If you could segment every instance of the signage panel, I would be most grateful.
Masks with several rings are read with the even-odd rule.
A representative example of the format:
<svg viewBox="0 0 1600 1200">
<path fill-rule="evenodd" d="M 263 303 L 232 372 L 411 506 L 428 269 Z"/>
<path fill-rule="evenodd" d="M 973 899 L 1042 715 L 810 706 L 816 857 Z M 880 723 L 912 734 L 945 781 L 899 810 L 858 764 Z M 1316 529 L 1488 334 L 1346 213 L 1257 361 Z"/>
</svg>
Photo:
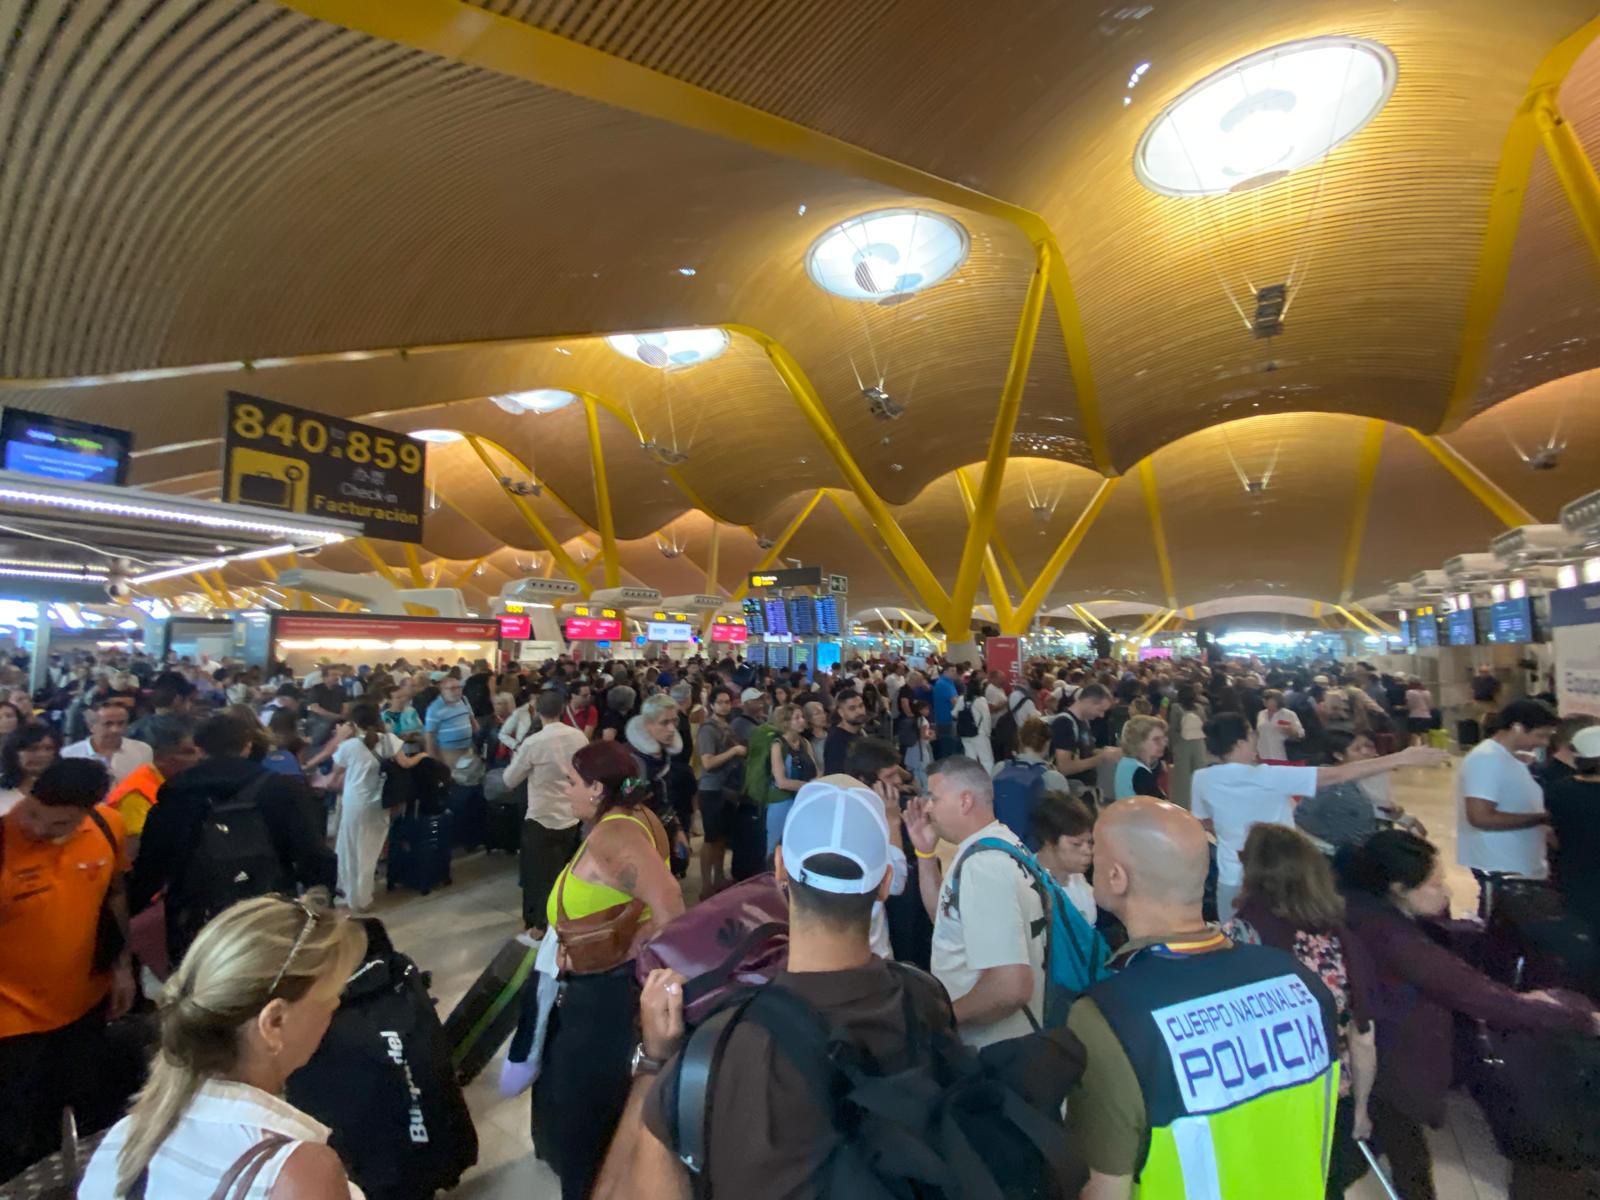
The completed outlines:
<svg viewBox="0 0 1600 1200">
<path fill-rule="evenodd" d="M 748 586 L 752 588 L 791 588 L 820 586 L 823 580 L 821 567 L 802 567 L 774 571 L 752 572 L 748 578 Z"/>
<path fill-rule="evenodd" d="M 725 624 L 717 624 L 712 627 L 711 634 L 711 639 L 713 643 L 746 644 L 748 634 L 747 627 L 743 625 Z"/>
<path fill-rule="evenodd" d="M 688 642 L 693 640 L 694 635 L 692 625 L 685 623 L 658 621 L 649 621 L 646 627 L 648 641 L 663 642 Z"/>
<path fill-rule="evenodd" d="M 501 629 L 501 636 L 508 640 L 532 640 L 531 617 L 526 615 L 503 615 L 498 618 Z"/>
<path fill-rule="evenodd" d="M 129 431 L 39 414 L 7 406 L 0 418 L 0 444 L 3 448 L 3 469 L 56 481 L 125 486 L 133 439 Z"/>
<path fill-rule="evenodd" d="M 564 625 L 564 635 L 569 640 L 582 640 L 605 641 L 620 639 L 623 635 L 622 622 L 620 618 L 574 616 L 567 619 Z"/>
<path fill-rule="evenodd" d="M 367 536 L 412 543 L 421 542 L 425 500 L 426 443 L 401 434 L 232 391 L 228 394 L 223 466 L 224 498 L 230 502 L 287 512 L 357 521 Z"/>
</svg>

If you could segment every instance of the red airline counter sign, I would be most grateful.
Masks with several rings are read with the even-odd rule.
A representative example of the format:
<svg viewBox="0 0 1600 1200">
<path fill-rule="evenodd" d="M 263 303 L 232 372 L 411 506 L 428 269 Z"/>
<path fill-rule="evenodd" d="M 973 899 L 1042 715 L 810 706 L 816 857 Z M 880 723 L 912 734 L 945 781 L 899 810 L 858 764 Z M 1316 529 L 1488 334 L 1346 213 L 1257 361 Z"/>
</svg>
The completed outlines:
<svg viewBox="0 0 1600 1200">
<path fill-rule="evenodd" d="M 747 643 L 748 633 L 746 624 L 742 621 L 718 615 L 711 629 L 711 642 L 716 643 L 743 644 Z"/>
<path fill-rule="evenodd" d="M 531 617 L 527 615 L 503 615 L 498 618 L 501 636 L 507 640 L 516 641 L 532 640 Z"/>
<path fill-rule="evenodd" d="M 565 610 L 564 635 L 568 641 L 588 640 L 597 641 L 609 641 L 620 640 L 623 636 L 623 623 L 621 613 L 618 609 L 582 604 L 568 606 Z"/>
<path fill-rule="evenodd" d="M 273 633 L 276 640 L 338 638 L 372 640 L 440 640 L 498 642 L 501 636 L 500 623 L 494 620 L 387 616 L 317 614 L 299 614 L 275 612 Z"/>
</svg>

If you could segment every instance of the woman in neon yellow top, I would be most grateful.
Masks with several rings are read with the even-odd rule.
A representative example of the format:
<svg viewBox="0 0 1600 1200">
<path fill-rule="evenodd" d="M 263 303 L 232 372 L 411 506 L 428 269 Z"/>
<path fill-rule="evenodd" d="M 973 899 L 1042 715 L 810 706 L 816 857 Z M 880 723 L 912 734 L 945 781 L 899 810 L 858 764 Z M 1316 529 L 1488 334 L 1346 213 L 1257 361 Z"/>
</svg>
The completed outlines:
<svg viewBox="0 0 1600 1200">
<path fill-rule="evenodd" d="M 542 1153 L 560 1175 L 563 1200 L 581 1200 L 589 1194 L 626 1103 L 630 1085 L 639 994 L 633 971 L 634 947 L 655 928 L 684 912 L 684 900 L 667 864 L 670 841 L 658 818 L 646 806 L 652 794 L 648 781 L 637 777 L 636 759 L 623 742 L 598 741 L 578 749 L 567 769 L 566 799 L 588 833 L 576 855 L 559 876 L 548 903 L 549 936 L 561 937 L 564 963 L 563 993 L 532 1100 L 535 1136 Z"/>
</svg>

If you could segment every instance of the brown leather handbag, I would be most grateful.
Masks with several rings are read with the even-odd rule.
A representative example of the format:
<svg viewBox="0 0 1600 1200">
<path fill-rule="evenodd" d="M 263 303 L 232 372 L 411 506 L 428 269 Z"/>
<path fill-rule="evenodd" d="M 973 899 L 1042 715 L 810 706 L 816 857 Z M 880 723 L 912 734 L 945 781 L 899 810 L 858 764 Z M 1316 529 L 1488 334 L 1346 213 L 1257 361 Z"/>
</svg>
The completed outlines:
<svg viewBox="0 0 1600 1200">
<path fill-rule="evenodd" d="M 612 970 L 631 959 L 635 939 L 644 922 L 645 902 L 637 897 L 626 903 L 577 918 L 567 917 L 564 899 L 565 884 L 587 847 L 586 843 L 579 853 L 562 873 L 557 886 L 557 910 L 556 931 L 565 955 L 567 972 L 571 974 L 595 974 Z M 657 817 L 646 809 L 638 813 L 648 826 L 656 852 L 665 858 L 669 845 L 666 831 Z"/>
</svg>

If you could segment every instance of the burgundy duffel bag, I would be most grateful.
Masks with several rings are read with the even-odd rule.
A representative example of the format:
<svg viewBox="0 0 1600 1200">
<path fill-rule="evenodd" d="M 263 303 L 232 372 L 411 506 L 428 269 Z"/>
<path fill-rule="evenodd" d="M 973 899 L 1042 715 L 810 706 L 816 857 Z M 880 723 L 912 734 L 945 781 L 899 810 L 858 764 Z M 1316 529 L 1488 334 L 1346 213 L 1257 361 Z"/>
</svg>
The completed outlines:
<svg viewBox="0 0 1600 1200">
<path fill-rule="evenodd" d="M 698 904 L 663 927 L 641 946 L 636 957 L 636 974 L 641 986 L 652 969 L 672 969 L 685 977 L 685 1020 L 692 1027 L 717 1008 L 728 994 L 767 983 L 788 964 L 788 909 L 785 895 L 772 873 L 764 873 L 743 881 Z"/>
</svg>

